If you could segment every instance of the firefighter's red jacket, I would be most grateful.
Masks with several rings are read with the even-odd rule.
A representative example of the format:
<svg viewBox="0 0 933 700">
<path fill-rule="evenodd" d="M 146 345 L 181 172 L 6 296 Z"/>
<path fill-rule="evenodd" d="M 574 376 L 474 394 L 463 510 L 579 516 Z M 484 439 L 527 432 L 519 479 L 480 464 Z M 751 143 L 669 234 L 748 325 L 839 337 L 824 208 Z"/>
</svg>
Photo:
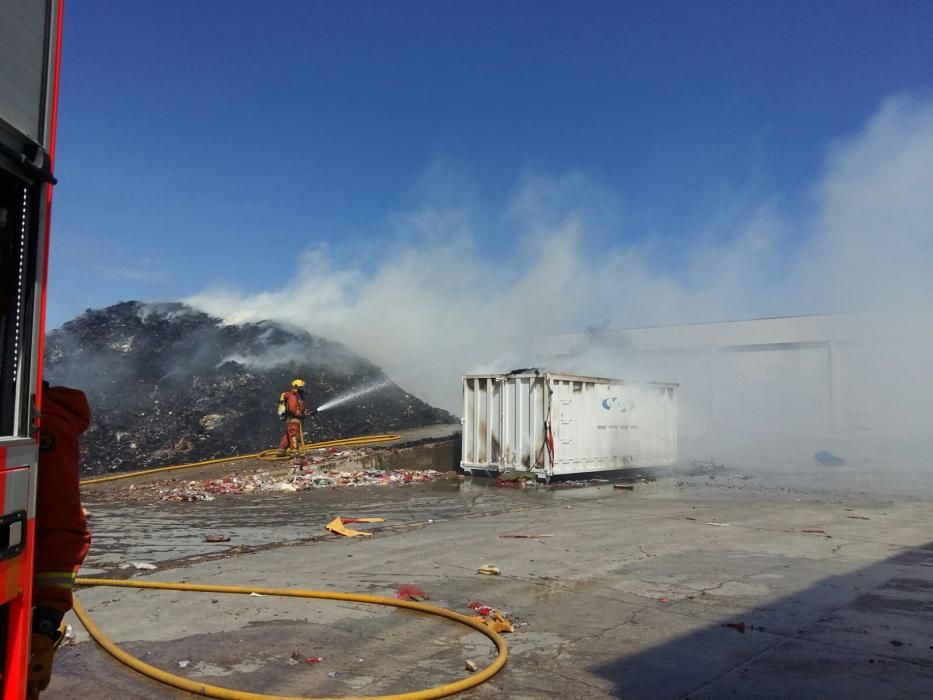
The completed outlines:
<svg viewBox="0 0 933 700">
<path fill-rule="evenodd" d="M 286 415 L 286 419 L 299 418 L 304 417 L 305 411 L 305 406 L 303 398 L 300 395 L 297 390 L 292 390 L 285 393 Z"/>
<path fill-rule="evenodd" d="M 64 387 L 50 387 L 43 390 L 41 413 L 36 512 L 36 538 L 33 605 L 67 611 L 73 606 L 72 590 L 75 577 L 88 551 L 91 539 L 80 500 L 79 485 L 79 438 L 89 425 L 91 412 L 84 392 Z"/>
</svg>

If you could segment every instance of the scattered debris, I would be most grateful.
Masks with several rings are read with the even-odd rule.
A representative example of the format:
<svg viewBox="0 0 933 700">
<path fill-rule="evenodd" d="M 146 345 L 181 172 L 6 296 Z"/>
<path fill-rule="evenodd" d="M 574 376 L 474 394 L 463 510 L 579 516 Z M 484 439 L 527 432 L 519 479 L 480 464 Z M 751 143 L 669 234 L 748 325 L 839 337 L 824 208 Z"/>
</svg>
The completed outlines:
<svg viewBox="0 0 933 700">
<path fill-rule="evenodd" d="M 528 485 L 535 485 L 537 481 L 536 475 L 528 471 L 506 470 L 497 474 L 496 481 L 497 486 L 501 486 L 520 487 Z"/>
<path fill-rule="evenodd" d="M 475 662 L 471 660 L 467 660 L 465 664 L 465 669 L 471 673 L 475 673 L 478 669 L 478 667 Z"/>
<path fill-rule="evenodd" d="M 344 673 L 334 671 L 336 672 L 329 672 L 326 677 L 329 679 L 334 679 L 340 677 L 344 675 Z"/>
<path fill-rule="evenodd" d="M 178 666 L 181 668 L 185 668 L 190 664 L 190 660 L 183 660 L 178 662 Z"/>
<path fill-rule="evenodd" d="M 514 627 L 511 621 L 498 611 L 493 611 L 488 617 L 476 616 L 472 618 L 488 627 L 497 633 L 510 633 L 514 632 Z"/>
<path fill-rule="evenodd" d="M 549 483 L 539 481 L 536 474 L 526 471 L 507 470 L 498 474 L 496 478 L 496 485 L 500 487 L 520 488 L 565 489 L 570 489 L 610 483 L 609 479 L 595 477 L 586 479 L 563 479 Z M 649 479 L 640 476 L 639 483 L 648 483 Z M 460 479 L 466 478 L 461 475 Z"/>
<path fill-rule="evenodd" d="M 305 657 L 298 651 L 296 650 L 291 653 L 291 659 L 294 661 L 311 665 L 314 664 L 319 663 L 324 660 L 320 657 L 315 656 L 311 657 Z"/>
<path fill-rule="evenodd" d="M 697 519 L 697 518 L 689 516 L 685 516 L 685 518 L 684 519 L 692 521 L 696 521 Z"/>
<path fill-rule="evenodd" d="M 472 601 L 467 605 L 470 609 L 475 611 L 477 615 L 472 617 L 473 620 L 481 623 L 498 633 L 510 633 L 514 632 L 514 625 L 508 618 L 506 613 L 478 601 Z"/>
<path fill-rule="evenodd" d="M 814 454 L 814 457 L 817 462 L 825 466 L 840 466 L 845 464 L 845 460 L 827 451 L 821 451 Z"/>
<path fill-rule="evenodd" d="M 325 526 L 328 531 L 347 537 L 358 537 L 360 536 L 371 537 L 373 533 L 344 527 L 347 523 L 375 523 L 384 522 L 384 518 L 342 518 L 338 516 Z"/>
<path fill-rule="evenodd" d="M 628 484 L 623 484 L 617 483 L 613 485 L 614 490 L 619 490 L 634 491 L 634 485 Z"/>
<path fill-rule="evenodd" d="M 892 639 L 890 642 L 891 646 L 899 647 L 903 646 L 904 642 L 900 640 L 896 639 Z"/>
<path fill-rule="evenodd" d="M 531 539 L 550 538 L 554 536 L 551 534 L 503 534 L 498 536 L 501 538 L 516 539 Z"/>
<path fill-rule="evenodd" d="M 475 611 L 482 616 L 487 616 L 491 614 L 495 609 L 485 604 L 478 601 L 471 601 L 468 605 L 469 608 Z"/>
<path fill-rule="evenodd" d="M 494 566 L 488 565 L 484 565 L 478 569 L 477 573 L 483 575 L 497 576 L 501 573 L 499 568 Z"/>
<path fill-rule="evenodd" d="M 670 599 L 666 597 L 662 597 L 658 598 L 658 601 L 662 603 L 669 603 L 670 601 Z"/>
<path fill-rule="evenodd" d="M 722 464 L 718 464 L 712 460 L 697 460 L 695 459 L 690 461 L 690 471 L 687 473 L 692 476 L 704 475 L 724 470 L 725 466 Z"/>
<path fill-rule="evenodd" d="M 429 600 L 430 596 L 418 586 L 407 584 L 399 587 L 397 598 L 401 600 L 406 600 L 418 602 Z"/>
<path fill-rule="evenodd" d="M 208 543 L 218 543 L 229 542 L 231 538 L 229 536 L 219 535 L 206 535 L 203 540 Z"/>
<path fill-rule="evenodd" d="M 157 566 L 153 564 L 147 562 L 137 561 L 132 561 L 127 564 L 122 565 L 120 568 L 123 569 L 134 568 L 137 570 L 143 570 L 147 571 L 152 570 L 156 570 Z"/>
<path fill-rule="evenodd" d="M 723 527 L 727 527 L 732 526 L 728 523 L 710 522 L 705 523 L 711 526 Z"/>
<path fill-rule="evenodd" d="M 865 516 L 862 516 L 850 515 L 846 517 L 852 519 L 866 520 L 870 520 L 870 518 Z"/>
<path fill-rule="evenodd" d="M 810 528 L 806 529 L 803 529 L 799 530 L 803 533 L 816 534 L 826 534 L 826 532 L 821 529 Z"/>
<path fill-rule="evenodd" d="M 261 594 L 254 591 L 249 594 L 250 597 L 265 597 L 265 594 Z"/>
<path fill-rule="evenodd" d="M 213 479 L 192 480 L 182 482 L 172 479 L 143 484 L 133 484 L 114 494 L 116 500 L 152 500 L 164 502 L 190 502 L 213 501 L 217 495 L 241 495 L 259 492 L 273 492 L 290 493 L 325 488 L 396 486 L 429 483 L 446 477 L 443 473 L 433 470 L 416 471 L 371 469 L 350 471 L 323 468 L 324 463 L 333 464 L 334 455 L 321 455 L 308 459 L 296 460 L 292 472 L 283 474 L 273 474 L 264 469 L 244 476 L 234 473 Z M 347 461 L 361 459 L 372 452 L 371 447 L 338 452 L 336 457 Z"/>
</svg>

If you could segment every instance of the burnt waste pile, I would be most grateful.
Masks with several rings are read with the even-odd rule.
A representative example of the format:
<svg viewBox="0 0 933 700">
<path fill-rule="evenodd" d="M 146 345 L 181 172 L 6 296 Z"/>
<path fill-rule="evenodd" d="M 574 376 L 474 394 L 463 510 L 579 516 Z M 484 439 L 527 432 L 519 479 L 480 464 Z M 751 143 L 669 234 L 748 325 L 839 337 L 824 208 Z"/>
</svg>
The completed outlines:
<svg viewBox="0 0 933 700">
<path fill-rule="evenodd" d="M 47 381 L 85 390 L 91 405 L 93 422 L 82 440 L 82 473 L 87 474 L 138 469 L 259 451 L 276 446 L 282 427 L 275 410 L 278 397 L 296 376 L 306 380 L 306 399 L 309 409 L 359 387 L 385 383 L 377 390 L 308 419 L 306 430 L 313 442 L 458 421 L 448 412 L 432 407 L 393 384 L 379 368 L 335 342 L 271 322 L 229 325 L 181 303 L 152 304 L 127 301 L 104 309 L 90 310 L 48 334 L 45 355 Z"/>
</svg>

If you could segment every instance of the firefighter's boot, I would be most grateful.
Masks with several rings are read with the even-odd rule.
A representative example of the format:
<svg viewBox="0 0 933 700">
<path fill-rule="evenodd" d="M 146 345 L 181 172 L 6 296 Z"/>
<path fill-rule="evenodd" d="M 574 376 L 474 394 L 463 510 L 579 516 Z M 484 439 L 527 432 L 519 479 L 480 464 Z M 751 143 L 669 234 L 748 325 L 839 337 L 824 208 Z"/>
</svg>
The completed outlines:
<svg viewBox="0 0 933 700">
<path fill-rule="evenodd" d="M 27 680 L 27 700 L 38 700 L 40 691 L 44 691 L 50 683 L 54 656 L 64 637 L 64 631 L 59 628 L 54 637 L 41 633 L 33 633 L 31 640 L 31 646 Z"/>
</svg>

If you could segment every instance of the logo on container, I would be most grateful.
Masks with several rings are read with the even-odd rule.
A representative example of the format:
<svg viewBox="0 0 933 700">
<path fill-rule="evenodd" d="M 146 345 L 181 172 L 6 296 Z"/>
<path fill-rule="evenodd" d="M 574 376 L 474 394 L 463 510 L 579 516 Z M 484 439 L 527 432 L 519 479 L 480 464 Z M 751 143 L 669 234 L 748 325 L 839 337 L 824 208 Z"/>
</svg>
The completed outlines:
<svg viewBox="0 0 933 700">
<path fill-rule="evenodd" d="M 622 397 L 613 396 L 605 399 L 600 403 L 604 411 L 611 412 L 625 412 L 629 410 L 633 407 L 630 402 L 626 402 Z"/>
</svg>

